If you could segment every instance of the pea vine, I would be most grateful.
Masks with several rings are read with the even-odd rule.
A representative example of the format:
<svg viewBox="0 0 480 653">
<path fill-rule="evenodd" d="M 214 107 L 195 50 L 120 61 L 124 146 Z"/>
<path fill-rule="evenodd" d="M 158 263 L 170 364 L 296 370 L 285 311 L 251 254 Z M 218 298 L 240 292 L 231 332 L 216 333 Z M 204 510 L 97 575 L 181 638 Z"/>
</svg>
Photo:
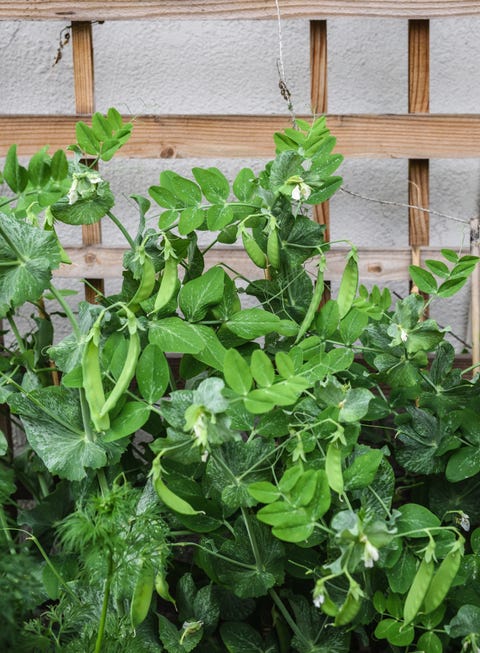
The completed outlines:
<svg viewBox="0 0 480 653">
<path fill-rule="evenodd" d="M 115 200 L 101 168 L 130 137 L 132 127 L 113 109 L 78 124 L 70 154 L 42 149 L 23 167 L 12 145 L 2 173 L 5 196 L 0 199 L 0 313 L 5 329 L 0 369 L 0 399 L 26 443 L 21 453 L 5 435 L 0 438 L 0 599 L 4 618 L 0 648 L 14 651 L 217 653 L 347 653 L 351 651 L 448 653 L 480 650 L 480 594 L 476 585 L 480 552 L 479 379 L 455 368 L 455 351 L 440 326 L 426 315 L 430 302 L 447 299 L 466 284 L 479 259 L 443 249 L 443 260 L 410 267 L 413 282 L 429 299 L 415 293 L 393 303 L 389 290 L 359 286 L 357 249 L 351 244 L 337 293 L 323 303 L 328 248 L 322 226 L 312 221 L 309 208 L 330 198 L 342 184 L 336 173 L 342 161 L 323 117 L 274 135 L 277 156 L 258 174 L 244 167 L 231 183 L 217 167 L 193 168 L 192 179 L 164 170 L 145 196 L 133 195 L 139 212 L 138 233 L 131 235 L 115 212 Z M 70 262 L 57 234 L 58 224 L 89 225 L 103 218 L 112 221 L 126 239 L 121 292 L 76 305 L 55 284 L 53 270 Z M 218 243 L 244 252 L 249 263 L 238 272 L 231 260 L 208 266 L 208 256 Z"/>
</svg>

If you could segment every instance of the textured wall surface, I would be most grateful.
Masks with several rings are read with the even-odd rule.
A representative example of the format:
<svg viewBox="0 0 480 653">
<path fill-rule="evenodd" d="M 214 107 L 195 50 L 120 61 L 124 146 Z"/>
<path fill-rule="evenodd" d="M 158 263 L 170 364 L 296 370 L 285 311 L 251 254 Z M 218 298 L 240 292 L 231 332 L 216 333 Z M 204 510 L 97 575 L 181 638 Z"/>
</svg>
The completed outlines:
<svg viewBox="0 0 480 653">
<path fill-rule="evenodd" d="M 143 22 L 113 22 L 94 26 L 96 105 L 99 111 L 115 105 L 121 112 L 173 114 L 224 113 L 230 114 L 283 113 L 287 110 L 278 90 L 278 24 L 274 21 L 149 21 Z M 329 110 L 333 113 L 401 113 L 407 110 L 407 22 L 402 20 L 364 19 L 338 19 L 329 21 Z M 0 22 L 0 113 L 74 113 L 71 47 L 67 46 L 59 63 L 52 67 L 64 22 L 32 23 Z M 431 20 L 431 112 L 479 112 L 480 103 L 480 18 Z M 407 209 L 368 202 L 340 193 L 331 201 L 332 239 L 349 239 L 358 245 L 407 246 Z M 431 207 L 437 210 L 466 220 L 478 212 L 480 168 L 478 160 L 436 160 L 431 163 Z M 407 202 L 407 166 L 405 160 L 347 160 L 342 167 L 345 188 L 374 198 Z M 114 161 L 102 168 L 120 198 L 116 212 L 134 229 L 135 211 L 127 195 L 131 192 L 145 193 L 149 185 L 157 182 L 160 170 L 168 167 L 185 174 L 193 166 L 205 163 L 198 160 L 138 161 Z M 282 23 L 283 51 L 287 81 L 298 113 L 309 112 L 309 23 L 293 20 Z M 457 247 L 468 242 L 468 234 L 459 222 L 431 216 L 431 241 L 433 245 Z M 467 302 L 464 295 L 453 307 L 455 330 L 463 337 L 467 331 Z M 232 176 L 244 164 L 260 169 L 264 162 L 232 160 L 213 162 Z M 105 224 L 105 239 L 110 245 L 122 243 L 118 234 Z M 452 322 L 452 315 L 443 315 L 441 306 L 436 309 L 443 321 Z M 73 233 L 67 229 L 66 236 L 73 245 Z"/>
</svg>

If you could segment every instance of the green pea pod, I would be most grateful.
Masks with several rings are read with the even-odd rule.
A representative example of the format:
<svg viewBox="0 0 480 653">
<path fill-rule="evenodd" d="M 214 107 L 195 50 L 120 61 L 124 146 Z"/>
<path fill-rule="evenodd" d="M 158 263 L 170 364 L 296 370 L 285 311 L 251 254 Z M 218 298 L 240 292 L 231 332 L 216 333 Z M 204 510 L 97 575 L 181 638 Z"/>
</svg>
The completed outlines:
<svg viewBox="0 0 480 653">
<path fill-rule="evenodd" d="M 339 609 L 336 603 L 331 599 L 329 595 L 325 593 L 324 600 L 321 606 L 321 610 L 327 615 L 331 617 L 337 617 L 339 613 Z"/>
<path fill-rule="evenodd" d="M 130 616 L 132 627 L 136 628 L 146 619 L 151 604 L 154 587 L 155 574 L 152 566 L 149 562 L 143 561 L 140 570 L 135 586 L 130 607 Z"/>
<path fill-rule="evenodd" d="M 115 385 L 100 410 L 100 416 L 105 416 L 115 407 L 119 400 L 124 394 L 128 388 L 135 373 L 136 367 L 140 352 L 140 338 L 136 329 L 130 336 L 126 359 L 124 365 Z"/>
<path fill-rule="evenodd" d="M 323 268 L 322 261 L 320 261 L 318 271 L 316 283 L 309 306 L 300 326 L 295 342 L 295 344 L 301 340 L 310 327 L 318 309 L 321 301 L 324 290 Z"/>
<path fill-rule="evenodd" d="M 424 599 L 423 611 L 428 614 L 440 606 L 444 600 L 458 572 L 462 558 L 462 552 L 458 549 L 450 551 L 444 559 L 433 577 Z"/>
<path fill-rule="evenodd" d="M 344 484 L 342 468 L 342 456 L 341 451 L 336 442 L 331 442 L 328 446 L 326 454 L 325 465 L 325 470 L 327 475 L 328 483 L 331 489 L 340 494 L 344 493 Z"/>
<path fill-rule="evenodd" d="M 129 302 L 129 306 L 132 310 L 136 310 L 141 302 L 142 302 L 149 298 L 155 285 L 155 268 L 151 257 L 147 254 L 145 254 L 141 277 L 139 285 L 134 295 Z"/>
<path fill-rule="evenodd" d="M 263 269 L 267 269 L 268 262 L 267 257 L 254 238 L 245 231 L 243 229 L 242 234 L 242 239 L 245 250 L 247 254 L 254 264 Z"/>
<path fill-rule="evenodd" d="M 337 298 L 340 319 L 344 317 L 349 311 L 352 306 L 357 290 L 359 277 L 358 270 L 358 264 L 356 256 L 353 250 L 347 262 L 343 273 Z"/>
<path fill-rule="evenodd" d="M 267 242 L 267 256 L 269 265 L 277 271 L 280 267 L 280 244 L 277 229 L 274 225 L 270 230 L 268 235 Z"/>
<path fill-rule="evenodd" d="M 172 492 L 165 484 L 159 476 L 153 482 L 154 487 L 159 497 L 167 507 L 180 514 L 187 515 L 191 515 L 204 514 L 204 512 L 195 510 L 190 504 L 180 497 Z"/>
<path fill-rule="evenodd" d="M 434 570 L 434 564 L 432 559 L 427 560 L 423 558 L 417 571 L 405 600 L 403 614 L 405 625 L 409 624 L 414 620 L 420 609 L 431 583 Z"/>
<path fill-rule="evenodd" d="M 108 415 L 102 415 L 101 410 L 105 402 L 105 397 L 104 393 L 100 363 L 99 349 L 93 336 L 86 344 L 82 360 L 82 382 L 85 395 L 89 407 L 91 420 L 96 431 L 103 431 L 108 430 L 110 423 Z"/>
<path fill-rule="evenodd" d="M 340 608 L 335 618 L 334 625 L 338 627 L 344 626 L 352 622 L 353 619 L 355 618 L 359 611 L 361 606 L 361 598 L 349 592 L 344 602 Z"/>
<path fill-rule="evenodd" d="M 161 598 L 176 605 L 176 603 L 170 593 L 168 582 L 167 582 L 164 570 L 163 569 L 157 573 L 155 577 L 155 587 L 156 591 Z"/>
<path fill-rule="evenodd" d="M 156 313 L 165 307 L 173 298 L 177 288 L 178 274 L 178 265 L 176 260 L 172 255 L 166 259 L 163 273 L 158 292 L 155 299 L 153 312 Z"/>
</svg>

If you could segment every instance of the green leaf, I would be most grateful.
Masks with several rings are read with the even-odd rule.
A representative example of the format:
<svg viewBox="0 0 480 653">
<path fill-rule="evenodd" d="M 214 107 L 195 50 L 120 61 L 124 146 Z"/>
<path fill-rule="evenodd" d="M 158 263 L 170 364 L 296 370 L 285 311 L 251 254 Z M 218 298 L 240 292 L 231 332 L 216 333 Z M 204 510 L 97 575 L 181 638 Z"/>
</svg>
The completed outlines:
<svg viewBox="0 0 480 653">
<path fill-rule="evenodd" d="M 223 297 L 224 285 L 224 272 L 222 268 L 215 266 L 207 271 L 200 277 L 187 282 L 181 289 L 178 298 L 180 307 L 187 320 L 191 322 L 196 322 L 202 320 L 207 313 L 208 307 L 220 303 Z"/>
<path fill-rule="evenodd" d="M 368 324 L 369 319 L 367 314 L 357 309 L 353 308 L 341 319 L 339 329 L 342 338 L 342 342 L 348 345 L 352 345 L 362 334 Z"/>
<path fill-rule="evenodd" d="M 191 325 L 192 330 L 200 337 L 203 343 L 202 349 L 198 352 L 194 353 L 194 357 L 199 361 L 212 368 L 223 371 L 225 366 L 224 362 L 225 356 L 227 351 L 220 341 L 214 330 L 210 327 L 200 324 Z"/>
<path fill-rule="evenodd" d="M 453 296 L 455 294 L 466 284 L 468 280 L 468 276 L 460 277 L 448 280 L 441 284 L 437 291 L 437 295 L 444 298 Z"/>
<path fill-rule="evenodd" d="M 383 452 L 379 450 L 369 450 L 361 449 L 365 452 L 357 456 L 351 465 L 346 468 L 343 474 L 344 478 L 345 489 L 348 491 L 359 489 L 365 487 L 370 486 L 374 479 L 383 457 Z"/>
<path fill-rule="evenodd" d="M 449 269 L 447 265 L 441 261 L 433 260 L 427 259 L 429 260 L 425 260 L 425 264 L 430 270 L 434 274 L 442 278 L 447 278 L 449 275 Z"/>
<path fill-rule="evenodd" d="M 226 622 L 221 625 L 220 630 L 220 635 L 228 653 L 265 653 L 265 647 L 261 635 L 252 627 L 248 623 L 240 622 Z"/>
<path fill-rule="evenodd" d="M 275 377 L 275 373 L 273 365 L 270 359 L 263 350 L 258 349 L 252 353 L 250 367 L 253 378 L 260 387 L 269 387 L 273 384 Z"/>
<path fill-rule="evenodd" d="M 245 309 L 233 315 L 226 323 L 227 327 L 236 335 L 247 340 L 253 340 L 264 335 L 277 331 L 280 335 L 291 336 L 295 335 L 298 329 L 298 325 L 292 321 L 280 319 L 277 315 L 270 313 L 259 308 Z"/>
<path fill-rule="evenodd" d="M 43 147 L 40 151 L 33 155 L 29 162 L 28 171 L 30 181 L 33 186 L 42 187 L 46 185 L 50 178 L 50 158 L 47 153 L 47 147 Z"/>
<path fill-rule="evenodd" d="M 135 375 L 140 393 L 145 400 L 152 404 L 159 400 L 164 394 L 170 382 L 170 369 L 164 353 L 157 344 L 149 343 L 142 352 L 138 361 Z"/>
<path fill-rule="evenodd" d="M 255 190 L 255 184 L 256 178 L 254 172 L 248 168 L 243 168 L 237 175 L 233 184 L 233 191 L 238 200 L 242 202 L 249 202 Z"/>
<path fill-rule="evenodd" d="M 223 370 L 226 382 L 237 394 L 246 395 L 251 388 L 253 380 L 248 364 L 236 349 L 229 349 L 225 354 Z"/>
<path fill-rule="evenodd" d="M 4 456 L 7 453 L 8 449 L 8 442 L 3 431 L 0 430 L 0 456 Z"/>
<path fill-rule="evenodd" d="M 200 227 L 204 221 L 204 211 L 196 206 L 186 208 L 180 212 L 180 216 L 178 226 L 178 230 L 181 235 L 188 235 Z"/>
<path fill-rule="evenodd" d="M 261 481 L 252 483 L 247 487 L 248 491 L 256 501 L 267 504 L 271 503 L 277 500 L 281 496 L 281 492 L 271 483 L 267 481 Z"/>
<path fill-rule="evenodd" d="M 112 442 L 123 438 L 133 434 L 139 430 L 147 421 L 150 415 L 150 407 L 141 402 L 133 401 L 128 401 L 112 422 L 109 429 L 103 437 L 103 442 Z"/>
<path fill-rule="evenodd" d="M 478 447 L 473 447 L 467 446 L 455 451 L 448 461 L 446 471 L 446 478 L 451 482 L 457 482 L 472 477 L 480 472 L 480 451 Z"/>
<path fill-rule="evenodd" d="M 437 283 L 435 279 L 431 273 L 418 266 L 410 265 L 409 270 L 410 275 L 414 283 L 420 291 L 430 294 L 435 294 L 437 290 Z"/>
<path fill-rule="evenodd" d="M 403 549 L 400 558 L 393 567 L 387 569 L 387 576 L 390 588 L 394 592 L 401 594 L 405 594 L 411 586 L 416 573 L 416 557 L 407 549 Z"/>
<path fill-rule="evenodd" d="M 416 645 L 417 650 L 422 653 L 442 653 L 443 649 L 443 645 L 441 640 L 436 633 L 430 631 L 428 632 L 424 632 L 420 637 Z"/>
<path fill-rule="evenodd" d="M 384 619 L 379 622 L 375 630 L 375 636 L 380 639 L 387 639 L 389 643 L 395 646 L 408 647 L 412 642 L 414 638 L 414 627 L 410 625 L 405 627 L 403 622 L 392 619 Z"/>
<path fill-rule="evenodd" d="M 177 201 L 177 207 L 189 207 L 196 206 L 201 203 L 202 195 L 199 186 L 190 180 L 183 177 L 172 171 L 163 171 L 160 176 L 160 184 L 172 193 L 175 197 Z"/>
<path fill-rule="evenodd" d="M 228 205 L 223 206 L 213 206 L 208 209 L 207 214 L 207 226 L 210 231 L 219 231 L 223 229 L 234 220 L 234 215 L 232 207 Z"/>
<path fill-rule="evenodd" d="M 21 417 L 29 443 L 43 461 L 50 472 L 73 482 L 85 478 L 87 468 L 99 469 L 107 464 L 106 448 L 98 441 L 94 442 L 84 433 L 82 416 L 77 391 L 59 387 L 50 387 L 32 391 L 28 397 L 17 394 L 9 396 L 9 404 L 12 411 Z"/>
<path fill-rule="evenodd" d="M 59 266 L 61 257 L 56 238 L 53 232 L 48 232 L 15 219 L 9 216 L 0 214 L 0 259 L 6 264 L 0 268 L 0 314 L 5 315 L 11 307 L 19 306 L 28 301 L 36 301 L 48 286 L 52 275 L 51 271 Z M 16 252 L 11 248 L 10 243 L 14 245 Z M 11 266 L 7 265 L 9 261 L 13 262 Z"/>
<path fill-rule="evenodd" d="M 370 401 L 373 399 L 373 394 L 367 388 L 350 388 L 347 391 L 340 410 L 339 417 L 340 421 L 350 423 L 358 421 L 367 414 Z"/>
<path fill-rule="evenodd" d="M 76 123 L 76 136 L 78 144 L 84 153 L 96 156 L 100 153 L 100 141 L 96 136 L 92 128 L 82 121 Z"/>
<path fill-rule="evenodd" d="M 399 509 L 400 515 L 396 522 L 396 526 L 399 534 L 408 533 L 408 537 L 415 538 L 426 537 L 425 528 L 435 528 L 441 525 L 440 519 L 424 506 L 412 503 L 402 505 Z M 409 531 L 418 531 L 412 533 Z"/>
<path fill-rule="evenodd" d="M 206 169 L 195 167 L 192 172 L 206 199 L 213 204 L 217 204 L 222 203 L 228 199 L 230 193 L 230 189 L 228 181 L 221 171 L 215 167 L 211 167 Z"/>
<path fill-rule="evenodd" d="M 57 150 L 54 154 L 51 161 L 51 177 L 56 181 L 62 181 L 67 176 L 68 172 L 68 163 L 67 158 L 63 150 Z"/>
<path fill-rule="evenodd" d="M 177 317 L 172 317 L 150 322 L 148 335 L 150 343 L 157 345 L 163 352 L 176 353 L 184 353 L 197 354 L 204 349 L 204 342 L 192 325 L 191 325 Z"/>
<path fill-rule="evenodd" d="M 463 605 L 459 610 L 454 618 L 450 622 L 446 629 L 450 637 L 455 638 L 464 637 L 470 634 L 480 634 L 480 607 L 473 605 Z"/>
<path fill-rule="evenodd" d="M 68 198 L 63 198 L 50 207 L 54 218 L 64 223 L 72 225 L 93 224 L 97 222 L 114 206 L 115 200 L 106 182 L 101 182 L 98 186 L 98 190 L 92 197 L 86 198 L 81 198 L 72 204 L 70 204 Z"/>
<path fill-rule="evenodd" d="M 174 194 L 166 188 L 159 186 L 151 186 L 148 190 L 149 194 L 152 198 L 159 206 L 169 209 L 173 209 L 177 208 L 177 200 Z"/>
<path fill-rule="evenodd" d="M 19 165 L 17 154 L 17 145 L 12 145 L 9 149 L 5 161 L 5 166 L 3 172 L 3 179 L 14 193 L 20 193 L 24 191 L 28 183 L 28 172 L 24 167 Z"/>
</svg>

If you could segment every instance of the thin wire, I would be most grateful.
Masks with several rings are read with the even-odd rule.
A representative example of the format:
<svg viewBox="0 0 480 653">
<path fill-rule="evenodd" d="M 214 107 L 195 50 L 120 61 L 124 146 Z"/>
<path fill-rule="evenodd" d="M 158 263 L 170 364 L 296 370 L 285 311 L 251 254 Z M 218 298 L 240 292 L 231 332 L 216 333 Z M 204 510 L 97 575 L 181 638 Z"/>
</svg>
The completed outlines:
<svg viewBox="0 0 480 653">
<path fill-rule="evenodd" d="M 282 21 L 279 3 L 279 0 L 275 0 L 277 16 L 278 38 L 279 55 L 277 61 L 277 65 L 279 76 L 279 84 L 280 92 L 283 98 L 287 102 L 287 106 L 292 118 L 293 125 L 296 126 L 296 118 L 292 100 L 292 96 L 287 84 L 286 79 L 284 62 L 283 45 Z"/>
<path fill-rule="evenodd" d="M 436 211 L 435 210 L 400 202 L 379 199 L 366 196 L 360 194 L 349 190 L 342 186 L 339 190 L 352 196 L 368 201 L 385 205 L 391 205 L 406 208 L 411 208 L 430 214 L 445 218 L 446 219 L 466 225 L 470 224 L 470 221 Z"/>
</svg>

